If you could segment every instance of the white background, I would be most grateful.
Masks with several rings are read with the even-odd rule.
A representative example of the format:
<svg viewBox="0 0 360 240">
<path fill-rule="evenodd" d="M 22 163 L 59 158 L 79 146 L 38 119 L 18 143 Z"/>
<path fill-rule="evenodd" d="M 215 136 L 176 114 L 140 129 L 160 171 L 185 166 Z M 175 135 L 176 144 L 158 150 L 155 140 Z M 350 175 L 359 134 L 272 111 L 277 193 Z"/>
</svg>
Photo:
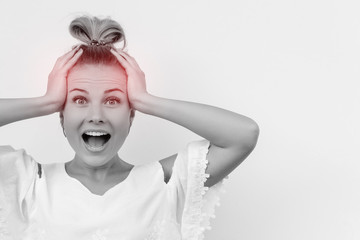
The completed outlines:
<svg viewBox="0 0 360 240">
<path fill-rule="evenodd" d="M 253 118 L 259 124 L 261 132 L 258 144 L 254 151 L 230 176 L 227 186 L 227 193 L 221 198 L 221 206 L 216 209 L 217 217 L 212 220 L 212 230 L 206 232 L 206 240 L 228 239 L 266 240 L 327 239 L 360 239 L 360 157 L 359 150 L 360 116 L 359 112 L 360 38 L 360 6 L 356 0 L 267 0 L 209 1 L 202 0 L 172 1 L 159 0 L 153 1 L 59 1 L 55 2 L 34 0 L 30 1 L 2 1 L 0 9 L 0 94 L 1 98 L 33 97 L 42 95 L 46 92 L 47 77 L 58 57 L 68 51 L 77 41 L 71 37 L 67 28 L 72 19 L 85 13 L 102 17 L 110 16 L 121 23 L 127 33 L 129 53 L 135 57 L 145 73 L 149 92 L 162 97 L 205 103 L 234 111 Z M 200 138 L 184 128 L 157 118 L 137 113 L 133 127 L 121 153 L 125 160 L 134 163 L 158 160 L 176 152 L 189 142 Z M 62 134 L 57 113 L 52 115 L 10 124 L 0 129 L 0 144 L 23 148 L 38 161 L 42 163 L 71 160 L 73 152 Z"/>
</svg>

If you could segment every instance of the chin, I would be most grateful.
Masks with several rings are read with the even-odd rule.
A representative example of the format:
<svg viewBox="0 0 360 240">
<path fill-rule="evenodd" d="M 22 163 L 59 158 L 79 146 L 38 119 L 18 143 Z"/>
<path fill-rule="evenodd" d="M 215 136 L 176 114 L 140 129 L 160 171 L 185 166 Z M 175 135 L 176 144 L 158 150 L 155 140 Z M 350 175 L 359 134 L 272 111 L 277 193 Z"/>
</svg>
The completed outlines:
<svg viewBox="0 0 360 240">
<path fill-rule="evenodd" d="M 75 152 L 75 156 L 74 160 L 80 160 L 88 165 L 93 166 L 101 166 L 107 163 L 117 156 L 117 155 L 119 148 L 115 148 L 111 146 L 107 146 L 107 147 L 100 151 L 92 151 L 85 147 L 84 145 L 80 146 L 76 145 L 76 146 L 70 144 Z"/>
</svg>

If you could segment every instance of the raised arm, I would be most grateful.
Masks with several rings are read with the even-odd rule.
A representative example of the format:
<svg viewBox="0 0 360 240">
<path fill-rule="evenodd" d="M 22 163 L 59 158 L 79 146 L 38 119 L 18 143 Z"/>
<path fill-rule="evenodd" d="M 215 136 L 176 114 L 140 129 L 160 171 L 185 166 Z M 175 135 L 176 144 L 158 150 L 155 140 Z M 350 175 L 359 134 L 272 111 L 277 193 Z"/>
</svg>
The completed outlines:
<svg viewBox="0 0 360 240">
<path fill-rule="evenodd" d="M 0 127 L 7 124 L 25 119 L 32 118 L 36 117 L 50 114 L 54 112 L 54 106 L 52 106 L 51 102 L 47 102 L 47 99 L 44 97 L 36 97 L 32 98 L 28 98 L 8 99 L 0 99 Z"/>
<path fill-rule="evenodd" d="M 30 118 L 32 118 L 50 114 L 59 111 L 65 101 L 66 95 L 66 79 L 68 71 L 75 63 L 82 53 L 82 50 L 77 47 L 71 51 L 60 57 L 58 59 L 52 71 L 49 75 L 47 90 L 45 96 L 30 98 L 4 99 L 0 99 L 0 127 L 10 123 Z"/>
<path fill-rule="evenodd" d="M 119 50 L 117 52 L 113 51 L 113 53 L 126 70 L 128 75 L 128 95 L 133 108 L 142 112 L 168 120 L 178 124 L 188 129 L 210 141 L 211 145 L 207 157 L 209 164 L 206 171 L 210 176 L 204 185 L 209 187 L 215 184 L 225 177 L 232 171 L 249 155 L 256 145 L 259 133 L 259 127 L 252 119 L 230 111 L 207 105 L 197 103 L 174 100 L 157 97 L 147 93 L 145 83 L 145 76 L 133 58 L 123 51 Z"/>
</svg>

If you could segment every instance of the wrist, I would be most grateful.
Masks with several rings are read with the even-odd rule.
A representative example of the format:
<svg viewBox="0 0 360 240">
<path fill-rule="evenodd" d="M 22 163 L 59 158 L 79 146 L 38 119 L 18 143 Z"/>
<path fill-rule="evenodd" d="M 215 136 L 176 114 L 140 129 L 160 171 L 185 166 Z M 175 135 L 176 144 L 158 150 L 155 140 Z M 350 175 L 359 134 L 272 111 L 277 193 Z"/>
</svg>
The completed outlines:
<svg viewBox="0 0 360 240">
<path fill-rule="evenodd" d="M 60 102 L 53 99 L 52 99 L 46 95 L 39 97 L 39 102 L 40 100 L 42 110 L 46 115 L 49 114 L 55 113 L 60 111 L 63 104 L 59 103 Z"/>
<path fill-rule="evenodd" d="M 131 100 L 131 105 L 134 109 L 146 114 L 150 113 L 149 112 L 150 107 L 151 103 L 155 97 L 155 96 L 152 95 L 146 92 L 147 93 L 142 94 L 137 96 L 137 98 Z"/>
</svg>

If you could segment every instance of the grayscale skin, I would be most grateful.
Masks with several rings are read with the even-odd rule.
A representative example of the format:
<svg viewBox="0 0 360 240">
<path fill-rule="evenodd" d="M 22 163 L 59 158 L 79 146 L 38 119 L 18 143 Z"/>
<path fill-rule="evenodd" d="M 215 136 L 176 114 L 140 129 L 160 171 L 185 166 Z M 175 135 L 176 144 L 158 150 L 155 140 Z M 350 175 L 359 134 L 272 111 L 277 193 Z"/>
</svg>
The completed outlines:
<svg viewBox="0 0 360 240">
<path fill-rule="evenodd" d="M 120 159 L 117 153 L 125 141 L 130 129 L 133 118 L 132 111 L 137 111 L 164 119 L 180 125 L 192 131 L 210 142 L 210 146 L 207 158 L 209 162 L 206 172 L 210 176 L 205 183 L 205 187 L 210 187 L 217 183 L 232 172 L 252 151 L 256 145 L 259 133 L 259 127 L 255 121 L 245 116 L 220 108 L 203 104 L 163 98 L 148 93 L 144 74 L 134 58 L 121 49 L 112 49 L 111 51 L 123 68 L 110 65 L 96 65 L 92 64 L 75 66 L 77 59 L 82 55 L 82 50 L 78 47 L 58 58 L 49 76 L 46 94 L 40 97 L 16 99 L 0 99 L 0 126 L 26 119 L 51 114 L 62 110 L 64 132 L 75 153 L 74 159 L 66 164 L 66 169 L 69 175 L 76 178 L 95 194 L 102 194 L 115 185 L 125 179 L 133 166 Z M 92 151 L 84 145 L 81 136 L 85 131 L 96 131 L 97 129 L 111 134 L 111 138 L 106 144 L 105 149 L 96 149 Z M 166 158 L 159 160 L 163 167 L 165 175 L 165 182 L 169 180 L 176 153 Z"/>
</svg>

